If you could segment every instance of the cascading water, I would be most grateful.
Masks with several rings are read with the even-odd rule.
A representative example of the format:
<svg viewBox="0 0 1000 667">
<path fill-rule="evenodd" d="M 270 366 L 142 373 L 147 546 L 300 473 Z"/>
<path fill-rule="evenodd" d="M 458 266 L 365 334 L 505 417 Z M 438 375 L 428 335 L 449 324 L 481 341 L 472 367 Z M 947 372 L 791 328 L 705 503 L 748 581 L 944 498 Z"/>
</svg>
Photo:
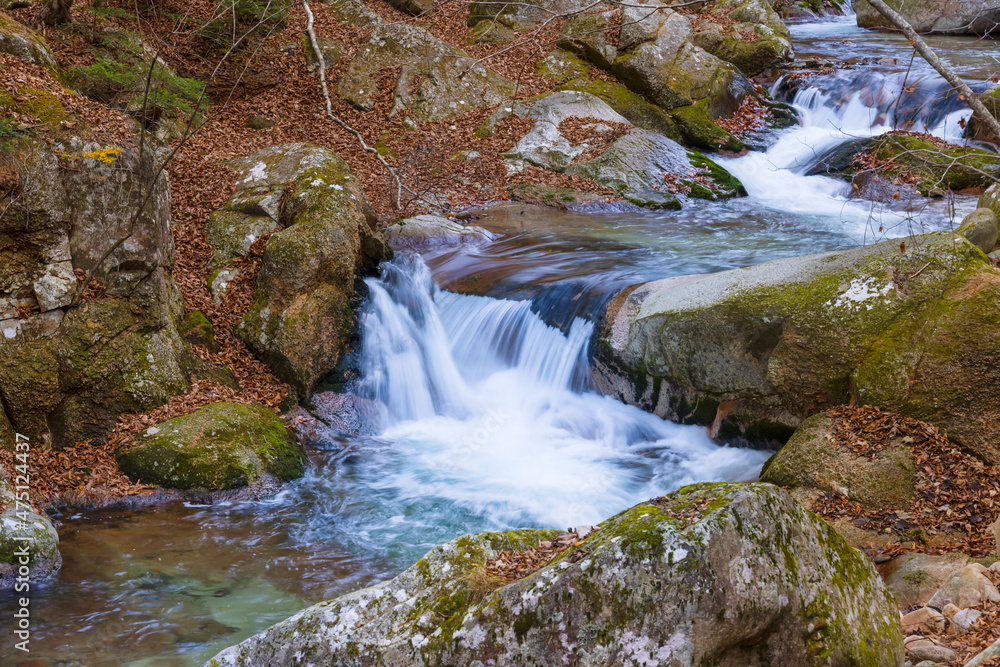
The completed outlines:
<svg viewBox="0 0 1000 667">
<path fill-rule="evenodd" d="M 384 268 L 381 278 L 367 280 L 371 296 L 362 318 L 363 337 L 361 395 L 383 404 L 389 419 L 376 440 L 392 443 L 393 462 L 370 462 L 380 470 L 371 480 L 380 494 L 397 499 L 399 514 L 420 513 L 419 506 L 434 505 L 441 513 L 460 512 L 482 528 L 536 525 L 563 527 L 596 522 L 637 502 L 694 481 L 748 479 L 755 476 L 768 453 L 720 446 L 711 441 L 703 428 L 680 426 L 586 390 L 586 347 L 594 325 L 577 318 L 565 333 L 544 323 L 527 302 L 449 293 L 436 288 L 425 264 L 417 255 L 404 254 Z"/>
</svg>

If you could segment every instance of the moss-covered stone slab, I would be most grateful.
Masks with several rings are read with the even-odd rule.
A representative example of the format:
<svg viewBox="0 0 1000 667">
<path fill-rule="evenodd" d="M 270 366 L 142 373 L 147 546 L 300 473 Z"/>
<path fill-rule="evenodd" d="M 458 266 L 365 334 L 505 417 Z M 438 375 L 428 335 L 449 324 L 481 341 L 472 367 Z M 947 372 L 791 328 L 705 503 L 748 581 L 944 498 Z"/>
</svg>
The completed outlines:
<svg viewBox="0 0 1000 667">
<path fill-rule="evenodd" d="M 478 107 L 493 107 L 513 96 L 515 84 L 472 59 L 463 51 L 438 39 L 424 28 L 402 24 L 387 24 L 376 27 L 368 44 L 358 50 L 338 85 L 338 92 L 346 101 L 361 109 L 371 109 L 381 93 L 387 92 L 379 88 L 377 77 L 385 68 L 400 67 L 400 75 L 393 87 L 394 101 L 390 116 L 408 108 L 416 120 L 434 122 L 461 115 Z"/>
<path fill-rule="evenodd" d="M 937 425 L 952 439 L 989 463 L 1000 463 L 995 434 L 1000 415 L 991 388 L 1000 385 L 1000 335 L 993 315 L 1000 310 L 1000 277 L 981 250 L 953 232 L 935 232 L 848 250 L 774 261 L 734 271 L 674 278 L 633 286 L 613 299 L 596 336 L 594 369 L 596 385 L 605 392 L 669 419 L 716 425 L 721 439 L 783 443 L 804 418 L 840 403 L 870 404 Z"/>
<path fill-rule="evenodd" d="M 790 61 L 794 54 L 789 30 L 770 3 L 763 0 L 725 0 L 703 10 L 705 17 L 692 37 L 694 43 L 717 57 L 734 65 L 746 76 L 753 78 L 768 68 L 779 66 Z M 726 17 L 725 25 L 711 21 L 714 15 Z"/>
<path fill-rule="evenodd" d="M 267 472 L 283 482 L 302 476 L 305 468 L 306 456 L 294 433 L 282 420 L 267 408 L 224 402 L 208 405 L 191 414 L 159 423 L 139 433 L 133 446 L 116 454 L 119 466 L 133 480 L 172 489 L 213 491 L 235 489 L 253 485 Z"/>
<path fill-rule="evenodd" d="M 870 458 L 855 456 L 834 439 L 831 432 L 832 420 L 825 412 L 805 420 L 781 449 L 766 462 L 760 476 L 760 481 L 786 487 L 832 493 L 835 488 L 846 493 L 849 499 L 871 509 L 889 511 L 908 508 L 915 492 L 914 478 L 915 466 L 913 454 L 903 441 L 880 451 Z"/>
<path fill-rule="evenodd" d="M 28 582 L 30 586 L 56 575 L 62 564 L 61 554 L 58 549 L 58 535 L 50 519 L 43 513 L 38 513 L 24 502 L 18 503 L 18 497 L 4 473 L 0 469 L 0 591 L 14 589 L 18 583 Z M 28 589 L 17 589 L 23 596 Z"/>
<path fill-rule="evenodd" d="M 303 144 L 268 147 L 232 164 L 237 171 L 236 194 L 211 217 L 206 232 L 217 253 L 209 277 L 214 293 L 224 295 L 226 285 L 237 273 L 228 263 L 232 257 L 244 255 L 262 234 L 270 233 L 264 249 L 251 308 L 235 329 L 238 336 L 283 380 L 294 386 L 301 396 L 307 396 L 318 381 L 335 367 L 353 322 L 350 304 L 356 274 L 374 271 L 387 252 L 384 241 L 376 226 L 376 217 L 361 188 L 344 161 L 329 149 Z"/>
<path fill-rule="evenodd" d="M 0 13 L 0 52 L 7 53 L 25 61 L 53 69 L 56 67 L 56 62 L 48 48 L 42 36 L 12 18 L 8 14 Z"/>
<path fill-rule="evenodd" d="M 316 605 L 218 655 L 205 665 L 314 664 L 341 666 L 364 664 L 407 665 L 599 665 L 606 667 L 646 665 L 835 665 L 902 666 L 903 650 L 897 606 L 866 557 L 848 546 L 832 528 L 802 508 L 784 492 L 772 485 L 696 485 L 627 510 L 600 524 L 597 531 L 549 564 L 523 579 L 501 587 L 483 585 L 485 561 L 504 549 L 522 550 L 555 536 L 555 531 L 519 531 L 465 536 L 436 548 L 395 579 Z"/>
</svg>

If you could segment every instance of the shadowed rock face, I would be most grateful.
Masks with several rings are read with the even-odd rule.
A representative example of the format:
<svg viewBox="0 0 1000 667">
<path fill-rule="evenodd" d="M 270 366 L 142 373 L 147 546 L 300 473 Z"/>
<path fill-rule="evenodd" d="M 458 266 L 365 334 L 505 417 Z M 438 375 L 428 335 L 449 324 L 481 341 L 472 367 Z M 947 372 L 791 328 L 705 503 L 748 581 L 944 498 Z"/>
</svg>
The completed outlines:
<svg viewBox="0 0 1000 667">
<path fill-rule="evenodd" d="M 484 578 L 484 562 L 503 549 L 524 550 L 557 536 L 557 531 L 527 530 L 466 536 L 436 548 L 395 579 L 312 607 L 218 655 L 208 665 L 457 665 L 567 665 L 614 667 L 641 664 L 688 666 L 711 664 L 732 667 L 759 664 L 788 666 L 857 664 L 894 666 L 903 664 L 902 638 L 895 603 L 866 558 L 848 546 L 836 532 L 777 488 L 769 485 L 707 484 L 692 486 L 624 512 L 602 523 L 597 531 L 534 574 L 495 590 L 470 583 Z"/>
<path fill-rule="evenodd" d="M 1000 463 L 1000 451 L 992 434 L 1000 421 L 990 389 L 1000 380 L 1000 336 L 991 320 L 1000 305 L 1000 276 L 979 249 L 959 235 L 942 231 L 840 252 L 773 261 L 748 268 L 709 275 L 679 277 L 630 287 L 612 301 L 594 341 L 594 380 L 601 390 L 666 418 L 713 425 L 713 431 L 723 440 L 782 443 L 804 418 L 830 406 L 850 401 L 873 405 L 936 424 L 979 457 L 991 463 Z"/>
</svg>

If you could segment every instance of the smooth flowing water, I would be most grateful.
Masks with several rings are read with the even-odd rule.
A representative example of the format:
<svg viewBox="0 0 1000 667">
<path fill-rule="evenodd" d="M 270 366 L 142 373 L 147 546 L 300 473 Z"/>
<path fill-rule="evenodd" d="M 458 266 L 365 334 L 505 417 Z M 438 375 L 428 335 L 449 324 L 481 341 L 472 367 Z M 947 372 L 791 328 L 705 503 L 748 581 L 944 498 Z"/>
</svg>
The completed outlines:
<svg viewBox="0 0 1000 667">
<path fill-rule="evenodd" d="M 612 211 L 566 212 L 515 206 L 496 207 L 476 221 L 499 235 L 494 243 L 401 255 L 368 284 L 370 295 L 361 315 L 360 379 L 351 390 L 369 407 L 376 436 L 353 437 L 331 432 L 306 476 L 267 501 L 205 505 L 175 504 L 142 511 L 105 511 L 58 515 L 64 571 L 33 596 L 32 665 L 191 665 L 310 604 L 393 575 L 435 545 L 466 532 L 528 526 L 566 527 L 594 523 L 642 500 L 694 481 L 754 478 L 768 453 L 718 446 L 699 428 L 677 426 L 589 391 L 586 351 L 595 316 L 609 296 L 630 283 L 678 274 L 710 272 L 953 225 L 976 202 L 972 196 L 895 203 L 892 207 L 849 198 L 847 183 L 806 173 L 824 152 L 847 141 L 903 127 L 958 140 L 962 105 L 917 61 L 909 65 L 910 48 L 901 38 L 859 31 L 850 17 L 830 17 L 791 25 L 800 57 L 847 60 L 855 68 L 799 81 L 779 80 L 773 93 L 799 110 L 802 125 L 768 134 L 766 150 L 720 161 L 746 184 L 751 196 L 727 202 L 689 201 L 681 212 Z M 982 80 L 991 75 L 990 52 L 974 39 L 942 38 L 936 45 L 968 78 Z M 18 664 L 5 645 L 0 662 Z M 0 616 L 12 611 L 11 600 L 0 600 Z"/>
</svg>

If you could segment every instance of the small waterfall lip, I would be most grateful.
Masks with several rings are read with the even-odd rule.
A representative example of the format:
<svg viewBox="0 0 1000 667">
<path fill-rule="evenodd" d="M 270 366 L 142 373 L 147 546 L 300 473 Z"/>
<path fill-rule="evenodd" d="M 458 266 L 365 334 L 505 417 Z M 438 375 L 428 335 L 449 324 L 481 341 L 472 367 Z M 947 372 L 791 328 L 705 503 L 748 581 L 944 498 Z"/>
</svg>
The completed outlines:
<svg viewBox="0 0 1000 667">
<path fill-rule="evenodd" d="M 401 516 L 426 530 L 443 530 L 452 519 L 467 529 L 494 529 L 533 525 L 562 527 L 598 522 L 631 505 L 697 481 L 747 480 L 755 478 L 768 453 L 720 446 L 710 440 L 704 428 L 678 425 L 588 390 L 579 378 L 588 374 L 587 348 L 595 325 L 579 317 L 562 330 L 546 324 L 528 301 L 456 294 L 438 288 L 421 256 L 403 251 L 383 267 L 381 277 L 367 279 L 369 298 L 361 314 L 360 376 L 352 390 L 358 397 L 382 405 L 387 416 L 377 435 L 354 440 L 339 451 L 331 449 L 352 489 L 375 504 L 362 511 L 365 539 L 380 534 L 399 535 Z M 342 483 L 324 472 L 308 483 L 335 487 Z"/>
</svg>

